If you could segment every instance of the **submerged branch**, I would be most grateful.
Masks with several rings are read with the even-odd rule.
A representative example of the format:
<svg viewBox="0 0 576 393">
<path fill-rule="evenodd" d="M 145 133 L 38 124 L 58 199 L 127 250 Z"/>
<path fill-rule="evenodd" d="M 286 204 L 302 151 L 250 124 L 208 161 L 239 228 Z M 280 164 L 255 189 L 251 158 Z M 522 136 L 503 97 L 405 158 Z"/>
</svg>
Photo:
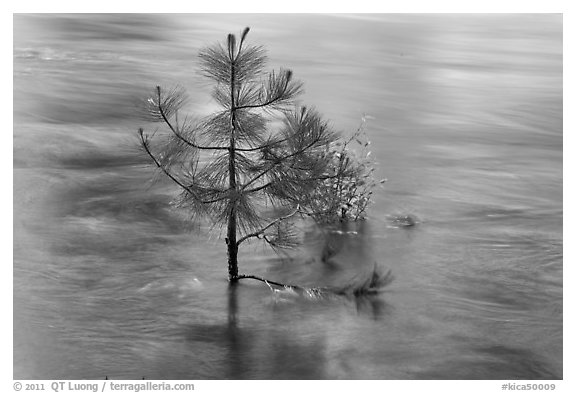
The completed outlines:
<svg viewBox="0 0 576 393">
<path fill-rule="evenodd" d="M 266 279 L 265 278 L 253 275 L 242 275 L 237 276 L 237 280 L 244 279 L 252 279 L 263 282 L 271 288 L 271 285 L 282 287 L 286 289 L 290 289 L 305 292 L 309 294 L 320 295 L 327 292 L 333 292 L 329 288 L 321 287 L 304 287 L 296 285 L 282 283 Z"/>
<path fill-rule="evenodd" d="M 330 288 L 332 287 L 305 287 L 292 284 L 288 284 L 270 280 L 265 278 L 253 275 L 246 275 L 242 274 L 237 277 L 237 280 L 244 279 L 252 279 L 266 283 L 270 288 L 271 285 L 304 292 L 308 294 L 316 295 L 329 294 L 343 296 L 351 296 L 358 297 L 375 295 L 379 293 L 382 287 L 389 285 L 392 280 L 393 282 L 393 277 L 390 271 L 383 275 L 375 269 L 371 276 L 367 280 L 367 281 L 356 287 Z"/>
<path fill-rule="evenodd" d="M 303 290 L 304 288 L 299 286 L 277 282 L 260 277 L 252 275 L 246 275 L 242 274 L 237 277 L 238 280 L 243 279 L 252 279 L 256 280 L 269 284 L 286 288 L 297 289 Z"/>
</svg>

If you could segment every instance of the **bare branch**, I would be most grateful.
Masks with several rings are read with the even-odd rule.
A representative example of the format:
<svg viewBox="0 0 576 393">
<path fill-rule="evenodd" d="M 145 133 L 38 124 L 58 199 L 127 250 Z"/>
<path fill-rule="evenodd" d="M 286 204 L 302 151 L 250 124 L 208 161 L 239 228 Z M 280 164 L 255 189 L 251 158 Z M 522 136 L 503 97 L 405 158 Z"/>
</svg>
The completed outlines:
<svg viewBox="0 0 576 393">
<path fill-rule="evenodd" d="M 291 289 L 304 290 L 304 288 L 296 285 L 286 284 L 270 280 L 260 277 L 253 275 L 246 275 L 242 274 L 237 277 L 238 280 L 243 279 L 252 279 L 260 281 L 265 283 L 268 285 L 272 284 L 273 285 Z"/>
</svg>

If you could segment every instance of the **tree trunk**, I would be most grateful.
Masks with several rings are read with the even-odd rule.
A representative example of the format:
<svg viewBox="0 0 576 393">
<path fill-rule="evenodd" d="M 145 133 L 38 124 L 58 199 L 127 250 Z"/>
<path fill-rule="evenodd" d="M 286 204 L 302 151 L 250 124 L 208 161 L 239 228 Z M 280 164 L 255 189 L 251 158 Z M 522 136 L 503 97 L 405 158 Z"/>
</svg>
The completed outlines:
<svg viewBox="0 0 576 393">
<path fill-rule="evenodd" d="M 229 188 L 231 192 L 229 204 L 230 204 L 230 210 L 228 220 L 227 236 L 228 256 L 228 266 L 229 280 L 231 284 L 238 282 L 238 263 L 237 259 L 238 251 L 238 246 L 236 238 L 237 226 L 236 220 L 237 216 L 236 211 L 237 198 L 236 194 L 237 188 L 236 180 L 235 141 L 236 122 L 235 115 L 235 61 L 233 55 L 234 47 L 229 35 L 229 50 L 231 63 L 230 76 L 230 127 L 229 162 Z"/>
<path fill-rule="evenodd" d="M 238 281 L 238 246 L 236 240 L 236 214 L 233 210 L 229 216 L 227 237 L 226 240 L 228 252 L 228 269 L 229 279 L 230 283 L 234 283 Z"/>
</svg>

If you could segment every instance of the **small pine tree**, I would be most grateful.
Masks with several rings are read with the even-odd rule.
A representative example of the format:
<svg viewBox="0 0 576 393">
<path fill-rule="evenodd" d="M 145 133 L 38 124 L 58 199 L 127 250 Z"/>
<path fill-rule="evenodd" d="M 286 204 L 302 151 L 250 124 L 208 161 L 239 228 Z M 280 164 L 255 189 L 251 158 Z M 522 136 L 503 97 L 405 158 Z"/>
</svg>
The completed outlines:
<svg viewBox="0 0 576 393">
<path fill-rule="evenodd" d="M 231 284 L 242 278 L 257 278 L 238 274 L 238 250 L 240 245 L 251 239 L 262 239 L 275 249 L 293 247 L 298 243 L 290 218 L 304 213 L 315 217 L 338 214 L 333 208 L 343 202 L 334 200 L 333 186 L 340 187 L 338 195 L 345 195 L 341 188 L 344 181 L 349 183 L 362 172 L 342 149 L 334 148 L 337 136 L 315 110 L 304 107 L 295 109 L 295 99 L 302 91 L 302 84 L 294 79 L 291 70 L 265 72 L 266 54 L 262 46 L 248 46 L 245 41 L 250 28 L 246 28 L 238 41 L 234 35 L 228 34 L 226 45 L 218 44 L 200 50 L 201 73 L 216 83 L 212 96 L 222 109 L 202 120 L 178 119 L 178 112 L 186 102 L 182 89 L 163 90 L 159 86 L 145 104 L 147 120 L 164 123 L 170 132 L 158 143 L 153 143 L 153 137 L 139 129 L 139 145 L 161 172 L 179 186 L 181 192 L 176 201 L 177 206 L 188 210 L 196 218 L 208 218 L 218 227 L 226 231 L 225 241 L 228 255 L 228 276 Z M 281 212 L 269 220 L 264 219 L 262 213 L 266 210 Z M 281 124 L 275 131 L 271 126 L 279 117 Z"/>
</svg>

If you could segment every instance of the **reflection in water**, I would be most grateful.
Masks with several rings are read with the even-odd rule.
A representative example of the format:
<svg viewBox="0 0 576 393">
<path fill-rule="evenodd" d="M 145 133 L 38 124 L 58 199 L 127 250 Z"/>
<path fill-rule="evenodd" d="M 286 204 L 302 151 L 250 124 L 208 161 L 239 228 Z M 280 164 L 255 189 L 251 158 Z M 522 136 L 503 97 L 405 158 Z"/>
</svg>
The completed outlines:
<svg viewBox="0 0 576 393">
<path fill-rule="evenodd" d="M 141 379 L 311 378 L 378 379 L 441 378 L 562 379 L 563 264 L 562 137 L 562 21 L 560 15 L 219 15 L 17 15 L 14 19 L 14 379 Z M 240 272 L 309 287 L 331 286 L 347 295 L 312 296 L 287 290 L 273 291 L 263 283 L 244 281 L 230 289 L 226 280 L 226 253 L 218 234 L 209 234 L 204 222 L 192 222 L 169 206 L 174 190 L 168 183 L 149 184 L 150 170 L 134 152 L 135 132 L 141 124 L 133 104 L 157 84 L 181 83 L 190 94 L 190 114 L 202 115 L 211 108 L 209 87 L 194 69 L 198 49 L 248 25 L 255 43 L 267 46 L 272 65 L 292 68 L 307 88 L 302 103 L 315 106 L 341 131 L 353 130 L 364 112 L 375 118 L 366 125 L 374 159 L 380 165 L 376 177 L 389 179 L 383 191 L 374 195 L 368 221 L 361 226 L 324 231 L 304 225 L 304 248 L 280 257 L 256 244 L 240 250 Z M 353 296 L 354 289 L 371 286 L 376 271 L 387 285 L 371 296 Z"/>
<path fill-rule="evenodd" d="M 383 262 L 375 260 L 372 250 L 373 235 L 371 231 L 369 222 L 362 220 L 355 222 L 343 222 L 324 227 L 320 227 L 313 223 L 309 223 L 303 228 L 301 248 L 295 252 L 285 252 L 276 259 L 278 263 L 270 267 L 267 272 L 270 280 L 288 284 L 296 282 L 301 286 L 307 288 L 316 288 L 321 291 L 320 295 L 325 294 L 365 295 L 379 292 L 392 281 L 393 277 L 390 270 L 385 270 Z M 308 296 L 316 296 L 309 291 Z"/>
<path fill-rule="evenodd" d="M 228 288 L 228 321 L 221 324 L 198 324 L 186 326 L 186 340 L 191 349 L 199 343 L 211 345 L 220 348 L 224 351 L 222 363 L 223 373 L 215 376 L 216 378 L 237 379 L 253 378 L 266 379 L 286 379 L 297 374 L 299 379 L 324 379 L 323 369 L 325 362 L 321 335 L 317 338 L 301 342 L 292 338 L 289 331 L 268 326 L 247 326 L 242 321 L 242 314 L 238 306 L 241 289 L 239 284 Z M 273 310 L 268 311 L 274 315 Z"/>
</svg>

